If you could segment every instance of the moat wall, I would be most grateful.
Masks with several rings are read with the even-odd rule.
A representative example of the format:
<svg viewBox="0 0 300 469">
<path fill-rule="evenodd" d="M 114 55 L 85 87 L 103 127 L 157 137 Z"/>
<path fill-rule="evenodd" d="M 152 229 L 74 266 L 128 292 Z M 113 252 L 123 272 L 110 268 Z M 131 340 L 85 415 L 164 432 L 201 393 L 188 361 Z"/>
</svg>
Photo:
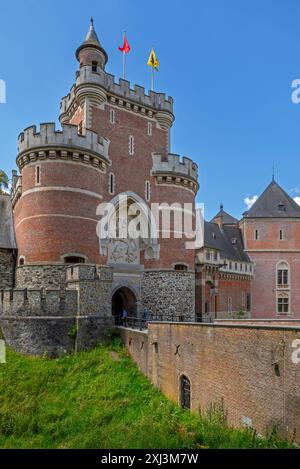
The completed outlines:
<svg viewBox="0 0 300 469">
<path fill-rule="evenodd" d="M 165 323 L 151 322 L 149 326 L 148 332 L 119 328 L 121 336 L 131 355 L 141 370 L 163 393 L 176 402 L 180 404 L 180 378 L 183 374 L 189 378 L 191 385 L 191 410 L 195 412 L 204 411 L 213 403 L 223 403 L 228 419 L 229 424 L 237 427 L 250 426 L 264 436 L 275 427 L 283 438 L 295 436 L 295 441 L 300 442 L 300 363 L 296 364 L 292 362 L 292 354 L 297 357 L 296 351 L 300 344 L 300 327 L 293 326 L 215 325 L 195 323 Z"/>
</svg>

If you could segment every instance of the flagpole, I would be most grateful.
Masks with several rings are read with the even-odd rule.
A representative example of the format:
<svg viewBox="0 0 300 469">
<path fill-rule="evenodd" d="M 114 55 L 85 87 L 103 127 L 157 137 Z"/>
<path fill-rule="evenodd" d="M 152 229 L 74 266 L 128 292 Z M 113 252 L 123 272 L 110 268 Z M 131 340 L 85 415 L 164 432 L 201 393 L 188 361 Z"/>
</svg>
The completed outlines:
<svg viewBox="0 0 300 469">
<path fill-rule="evenodd" d="M 126 77 L 126 54 L 124 50 L 123 52 L 123 78 L 125 81 Z M 123 45 L 125 40 L 126 35 L 126 31 L 124 31 L 123 36 Z"/>
<path fill-rule="evenodd" d="M 152 70 L 151 75 L 151 90 L 154 91 L 154 67 L 151 67 Z M 152 45 L 152 50 L 154 50 L 154 48 Z"/>
</svg>

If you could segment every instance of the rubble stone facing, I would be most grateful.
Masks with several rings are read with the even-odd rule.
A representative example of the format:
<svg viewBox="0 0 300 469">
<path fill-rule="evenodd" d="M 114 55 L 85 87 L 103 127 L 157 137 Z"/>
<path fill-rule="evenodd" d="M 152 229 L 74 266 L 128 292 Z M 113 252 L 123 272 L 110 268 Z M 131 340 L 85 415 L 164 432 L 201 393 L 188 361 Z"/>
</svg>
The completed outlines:
<svg viewBox="0 0 300 469">
<path fill-rule="evenodd" d="M 66 267 L 65 263 L 60 265 L 27 265 L 21 266 L 16 269 L 16 284 L 18 288 L 55 288 L 59 287 L 64 288 L 66 284 Z"/>
<path fill-rule="evenodd" d="M 13 284 L 14 270 L 14 255 L 12 251 L 7 249 L 0 249 L 0 290 L 6 288 L 12 288 Z"/>
<path fill-rule="evenodd" d="M 154 317 L 165 320 L 193 320 L 195 315 L 195 276 L 194 272 L 164 271 L 145 271 L 142 282 L 142 302 L 144 306 L 153 313 Z"/>
<path fill-rule="evenodd" d="M 111 303 L 110 296 L 113 276 L 110 268 L 91 265 L 76 265 L 72 266 L 63 266 L 64 270 L 57 270 L 58 278 L 62 278 L 64 274 L 66 288 L 45 288 L 48 279 L 43 283 L 44 270 L 40 268 L 32 271 L 36 273 L 33 283 L 39 283 L 40 288 L 31 289 L 23 288 L 3 290 L 0 294 L 0 327 L 3 332 L 7 344 L 19 352 L 36 355 L 46 354 L 52 357 L 76 351 L 89 349 L 104 339 L 107 332 L 113 325 L 113 319 L 110 308 Z M 24 275 L 30 275 L 31 269 L 25 269 Z M 49 276 L 49 268 L 45 273 Z"/>
</svg>

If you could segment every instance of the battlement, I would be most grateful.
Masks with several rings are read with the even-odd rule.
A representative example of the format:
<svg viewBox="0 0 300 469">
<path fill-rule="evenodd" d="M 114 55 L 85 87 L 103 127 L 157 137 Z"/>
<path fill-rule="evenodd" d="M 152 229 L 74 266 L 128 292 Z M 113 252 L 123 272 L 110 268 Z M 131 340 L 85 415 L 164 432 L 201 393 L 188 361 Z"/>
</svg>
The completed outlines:
<svg viewBox="0 0 300 469">
<path fill-rule="evenodd" d="M 68 95 L 62 98 L 61 105 L 61 114 L 67 112 L 74 99 L 76 96 L 76 90 L 84 85 L 89 84 L 98 86 L 104 89 L 107 93 L 118 97 L 122 100 L 126 100 L 134 102 L 136 105 L 152 109 L 156 111 L 164 111 L 173 114 L 173 97 L 168 97 L 163 93 L 157 93 L 153 91 L 149 91 L 149 95 L 145 94 L 145 88 L 135 84 L 133 90 L 130 86 L 130 82 L 123 79 L 119 79 L 119 83 L 115 83 L 115 76 L 102 71 L 98 72 L 93 72 L 91 66 L 84 66 L 76 73 L 76 85 L 73 85 Z"/>
<path fill-rule="evenodd" d="M 158 184 L 164 184 L 179 185 L 187 188 L 196 193 L 199 187 L 198 182 L 198 166 L 191 159 L 184 157 L 181 159 L 179 155 L 169 153 L 166 157 L 157 153 L 152 153 L 153 164 L 152 171 L 152 175 L 155 176 Z"/>
<path fill-rule="evenodd" d="M 19 136 L 18 142 L 19 142 L 18 150 L 20 155 L 25 152 L 38 148 L 41 149 L 44 147 L 61 147 L 76 148 L 97 153 L 109 161 L 108 151 L 110 142 L 105 138 L 92 131 L 88 130 L 82 135 L 78 133 L 78 128 L 76 125 L 66 124 L 62 124 L 62 130 L 56 130 L 55 123 L 44 123 L 40 125 L 40 131 L 37 132 L 37 126 L 32 126 L 24 130 Z"/>
<path fill-rule="evenodd" d="M 181 159 L 179 155 L 170 153 L 165 157 L 157 153 L 153 153 L 152 156 L 153 162 L 152 173 L 175 173 L 179 175 L 186 176 L 193 179 L 198 180 L 198 168 L 197 164 L 193 162 L 190 158 L 184 157 Z"/>
<path fill-rule="evenodd" d="M 68 284 L 74 282 L 76 283 L 84 281 L 89 281 L 100 280 L 103 282 L 112 282 L 113 278 L 113 272 L 111 268 L 107 266 L 97 266 L 94 264 L 77 264 L 67 267 L 66 272 L 66 279 Z"/>
<path fill-rule="evenodd" d="M 78 294 L 76 290 L 46 289 L 8 289 L 0 291 L 0 317 L 3 316 L 76 316 L 78 308 Z"/>
</svg>

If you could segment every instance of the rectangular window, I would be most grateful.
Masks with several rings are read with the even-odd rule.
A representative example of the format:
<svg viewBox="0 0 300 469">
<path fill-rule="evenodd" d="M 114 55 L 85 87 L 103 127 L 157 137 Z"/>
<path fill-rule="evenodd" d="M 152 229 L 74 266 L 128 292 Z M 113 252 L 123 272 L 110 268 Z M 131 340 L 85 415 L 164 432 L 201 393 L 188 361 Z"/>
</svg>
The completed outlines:
<svg viewBox="0 0 300 469">
<path fill-rule="evenodd" d="M 148 122 L 148 136 L 152 136 L 152 123 L 150 122 Z"/>
<path fill-rule="evenodd" d="M 92 64 L 92 72 L 96 73 L 98 68 L 98 63 L 95 61 L 93 61 Z"/>
<path fill-rule="evenodd" d="M 284 230 L 280 229 L 279 234 L 279 239 L 282 240 L 283 240 L 283 231 Z"/>
<path fill-rule="evenodd" d="M 280 298 L 278 298 L 278 313 L 288 313 L 289 311 L 289 299 L 286 297 Z"/>
<path fill-rule="evenodd" d="M 259 238 L 259 233 L 257 229 L 255 229 L 255 240 L 258 240 Z"/>
<path fill-rule="evenodd" d="M 208 260 L 209 262 L 210 258 L 210 253 L 208 250 L 206 253 L 206 260 Z"/>
<path fill-rule="evenodd" d="M 110 111 L 110 122 L 111 124 L 115 124 L 115 111 L 116 110 L 112 109 Z"/>
<path fill-rule="evenodd" d="M 250 311 L 251 309 L 251 294 L 249 293 L 247 293 L 246 300 L 246 307 L 247 311 Z"/>
<path fill-rule="evenodd" d="M 36 185 L 40 185 L 41 181 L 41 169 L 39 165 L 37 165 L 36 168 L 35 177 L 36 175 Z"/>
<path fill-rule="evenodd" d="M 218 257 L 218 255 L 216 251 L 214 253 L 214 260 L 217 261 Z"/>
<path fill-rule="evenodd" d="M 132 155 L 130 156 L 134 155 L 134 138 L 133 136 L 129 136 L 129 155 Z"/>
</svg>

